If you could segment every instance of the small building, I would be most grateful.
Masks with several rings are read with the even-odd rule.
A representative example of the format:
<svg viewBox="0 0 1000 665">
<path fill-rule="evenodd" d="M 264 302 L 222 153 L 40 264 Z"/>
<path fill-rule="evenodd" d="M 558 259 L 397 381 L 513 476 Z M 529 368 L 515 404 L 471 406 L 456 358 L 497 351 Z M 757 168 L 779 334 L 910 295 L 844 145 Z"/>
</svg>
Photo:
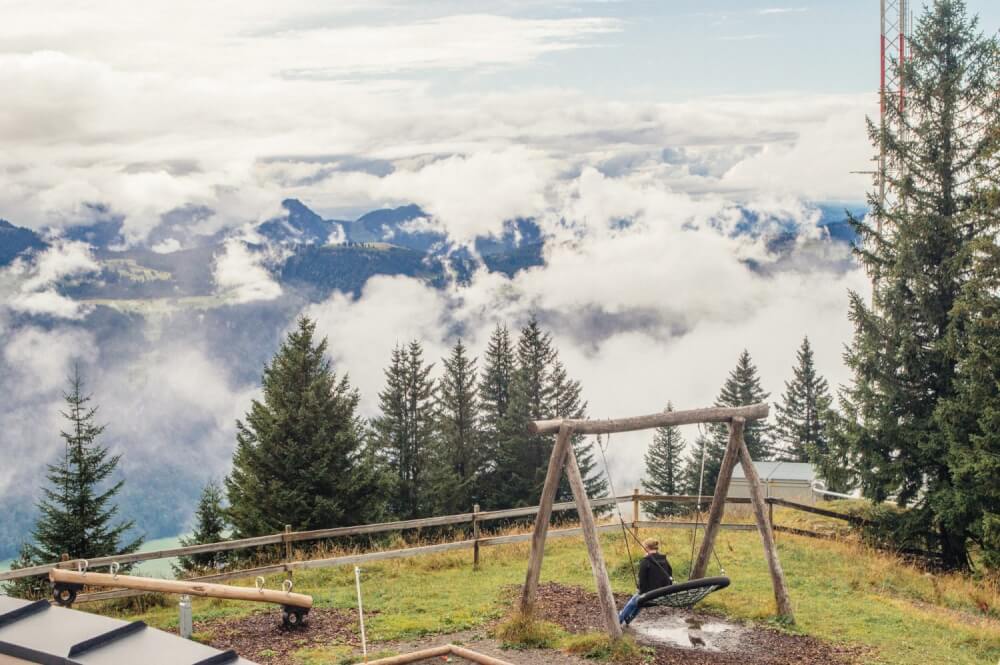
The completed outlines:
<svg viewBox="0 0 1000 665">
<path fill-rule="evenodd" d="M 764 490 L 765 497 L 774 497 L 811 505 L 815 503 L 815 495 L 812 488 L 817 476 L 814 466 L 808 463 L 764 461 L 755 461 L 754 465 L 759 476 Z M 741 465 L 737 464 L 734 470 L 728 493 L 729 498 L 750 498 L 749 485 Z"/>
</svg>

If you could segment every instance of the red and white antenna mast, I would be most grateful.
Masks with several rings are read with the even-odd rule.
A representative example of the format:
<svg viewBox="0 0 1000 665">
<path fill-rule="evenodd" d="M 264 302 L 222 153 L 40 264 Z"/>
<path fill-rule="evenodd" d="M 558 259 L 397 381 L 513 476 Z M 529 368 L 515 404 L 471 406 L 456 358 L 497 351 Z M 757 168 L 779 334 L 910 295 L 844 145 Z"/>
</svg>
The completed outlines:
<svg viewBox="0 0 1000 665">
<path fill-rule="evenodd" d="M 883 132 L 890 131 L 899 136 L 905 132 L 904 114 L 906 106 L 906 92 L 903 66 L 910 58 L 909 38 L 911 19 L 908 0 L 881 0 L 880 86 L 880 125 Z M 884 211 L 893 204 L 885 174 L 897 172 L 900 166 L 892 161 L 886 152 L 883 140 L 880 144 L 879 165 L 879 197 Z M 881 232 L 881 222 L 880 218 L 877 223 Z"/>
</svg>

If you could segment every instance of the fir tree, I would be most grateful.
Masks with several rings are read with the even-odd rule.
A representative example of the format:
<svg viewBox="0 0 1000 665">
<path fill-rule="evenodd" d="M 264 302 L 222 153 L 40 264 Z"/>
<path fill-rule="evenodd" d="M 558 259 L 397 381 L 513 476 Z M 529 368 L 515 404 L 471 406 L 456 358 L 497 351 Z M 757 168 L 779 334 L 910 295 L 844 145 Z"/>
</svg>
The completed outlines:
<svg viewBox="0 0 1000 665">
<path fill-rule="evenodd" d="M 13 597 L 31 600 L 35 600 L 43 598 L 47 595 L 50 587 L 47 579 L 43 576 L 31 576 L 8 581 L 1 587 L 6 595 Z M 11 570 L 15 570 L 29 567 L 43 563 L 32 558 L 32 547 L 27 543 L 22 543 L 17 557 L 12 561 L 10 566 Z"/>
<path fill-rule="evenodd" d="M 181 546 L 186 547 L 195 545 L 219 542 L 225 539 L 227 528 L 227 521 L 223 503 L 223 493 L 221 488 L 215 481 L 210 481 L 203 489 L 195 512 L 196 524 L 190 537 L 180 539 Z M 178 573 L 220 568 L 226 564 L 227 552 L 207 552 L 179 557 L 174 569 Z"/>
<path fill-rule="evenodd" d="M 797 364 L 793 371 L 793 379 L 785 384 L 785 390 L 781 404 L 776 404 L 775 439 L 783 445 L 777 455 L 785 461 L 818 463 L 829 455 L 829 444 L 826 433 L 825 416 L 832 400 L 827 381 L 817 373 L 814 362 L 814 356 L 809 340 L 805 336 L 797 353 Z"/>
<path fill-rule="evenodd" d="M 503 426 L 499 460 L 500 492 L 499 503 L 506 507 L 537 504 L 543 484 L 552 443 L 550 436 L 528 434 L 526 426 L 529 421 L 551 417 L 551 408 L 555 402 L 552 383 L 550 379 L 551 367 L 557 357 L 549 335 L 543 331 L 536 320 L 532 319 L 522 330 L 518 340 L 515 358 L 516 364 L 512 375 L 508 408 Z"/>
<path fill-rule="evenodd" d="M 909 507 L 906 538 L 923 537 L 927 548 L 940 548 L 946 566 L 961 568 L 969 566 L 968 537 L 973 519 L 967 511 L 953 509 L 967 492 L 957 484 L 951 464 L 953 442 L 968 440 L 969 431 L 945 431 L 934 416 L 941 404 L 955 399 L 961 382 L 957 369 L 961 360 L 948 338 L 956 322 L 956 305 L 973 269 L 970 242 L 993 235 L 983 219 L 996 216 L 981 200 L 984 181 L 996 178 L 996 144 L 1000 126 L 995 92 L 1000 86 L 997 38 L 984 38 L 960 1 L 940 0 L 931 4 L 918 22 L 910 44 L 913 53 L 900 72 L 908 90 L 903 114 L 895 100 L 888 106 L 900 131 L 869 125 L 874 144 L 885 149 L 891 168 L 880 174 L 890 194 L 885 205 L 876 191 L 869 196 L 871 214 L 852 223 L 863 241 L 856 254 L 874 279 L 872 307 L 858 293 L 851 293 L 850 316 L 856 331 L 845 357 L 855 381 L 841 396 L 848 440 L 856 456 L 863 494 L 879 502 L 893 496 L 899 505 Z"/>
<path fill-rule="evenodd" d="M 385 370 L 386 386 L 379 394 L 381 415 L 372 422 L 376 445 L 387 463 L 394 480 L 390 509 L 400 519 L 409 519 L 425 516 L 434 510 L 434 500 L 425 481 L 428 477 L 432 452 L 435 445 L 435 387 L 430 375 L 433 366 L 423 362 L 423 350 L 419 341 L 413 341 L 406 347 L 397 346 L 392 353 L 389 367 Z"/>
<path fill-rule="evenodd" d="M 744 350 L 740 355 L 736 366 L 730 373 L 721 390 L 715 403 L 716 407 L 735 407 L 746 406 L 766 401 L 770 394 L 761 387 L 758 371 L 748 351 Z M 708 448 L 705 464 L 704 485 L 704 492 L 709 494 L 713 492 L 720 472 L 722 461 L 729 438 L 729 430 L 725 424 L 714 424 L 709 427 L 711 435 L 707 444 Z M 752 459 L 758 461 L 771 459 L 772 449 L 770 426 L 763 420 L 752 420 L 746 422 L 744 429 L 744 439 Z"/>
<path fill-rule="evenodd" d="M 955 396 L 941 401 L 935 416 L 948 440 L 948 466 L 954 488 L 950 494 L 951 500 L 938 506 L 938 519 L 956 529 L 961 528 L 980 549 L 985 567 L 1000 572 L 1000 426 L 1000 292 L 1000 249 L 991 239 L 979 243 L 980 252 L 973 277 L 963 290 L 955 309 L 956 319 L 950 333 L 952 348 L 960 358 Z M 992 199 L 1000 205 L 1000 195 Z"/>
<path fill-rule="evenodd" d="M 502 425 L 503 438 L 499 455 L 500 503 L 505 506 L 536 505 L 541 493 L 554 440 L 551 435 L 531 435 L 525 427 L 529 421 L 559 417 L 582 418 L 586 416 L 586 404 L 582 401 L 580 383 L 569 378 L 548 333 L 544 332 L 533 317 L 522 330 L 518 340 L 507 414 Z M 593 452 L 582 437 L 576 435 L 571 442 L 589 495 L 600 496 L 607 492 L 606 481 L 597 473 Z M 560 500 L 572 498 L 568 483 L 563 476 L 558 493 Z"/>
<path fill-rule="evenodd" d="M 652 494 L 677 495 L 685 493 L 687 485 L 682 455 L 685 443 L 678 426 L 664 426 L 656 429 L 653 441 L 645 455 L 645 474 L 642 480 L 642 485 L 645 491 Z M 656 502 L 643 504 L 643 510 L 658 518 L 679 514 L 683 511 L 682 507 L 672 504 Z M 672 403 L 668 403 L 666 411 L 673 411 Z"/>
<path fill-rule="evenodd" d="M 235 537 L 246 537 L 281 531 L 287 523 L 297 530 L 361 524 L 375 521 L 383 516 L 382 477 L 374 455 L 364 444 L 361 425 L 356 412 L 360 397 L 346 376 L 338 379 L 325 356 L 328 341 L 315 342 L 315 323 L 303 316 L 262 373 L 263 401 L 253 400 L 245 422 L 237 420 L 237 444 L 231 474 L 225 481 L 229 506 L 228 513 Z"/>
<path fill-rule="evenodd" d="M 73 559 L 87 559 L 135 552 L 142 543 L 142 537 L 123 543 L 126 533 L 134 527 L 132 520 L 114 523 L 119 508 L 111 502 L 125 483 L 123 479 L 108 485 L 120 460 L 120 455 L 109 455 L 108 450 L 97 442 L 106 427 L 95 423 L 97 408 L 89 405 L 91 397 L 84 394 L 84 381 L 77 366 L 70 380 L 70 391 L 63 394 L 68 409 L 61 413 L 69 423 L 68 431 L 60 432 L 66 446 L 61 464 L 49 465 L 47 478 L 52 486 L 43 489 L 43 498 L 38 507 L 41 514 L 33 532 L 34 543 L 30 548 L 30 559 L 40 562 L 58 561 L 64 553 Z"/>
<path fill-rule="evenodd" d="M 480 417 L 480 440 L 481 450 L 479 499 L 483 507 L 492 509 L 506 507 L 501 504 L 503 483 L 500 474 L 500 462 L 503 451 L 502 443 L 506 437 L 509 424 L 507 416 L 510 399 L 510 388 L 515 363 L 512 345 L 508 329 L 498 324 L 494 329 L 483 357 L 484 363 L 478 391 Z"/>
<path fill-rule="evenodd" d="M 480 498 L 477 492 L 477 482 L 480 473 L 482 452 L 479 447 L 479 405 L 476 389 L 477 370 L 475 358 L 470 359 L 464 344 L 459 340 L 455 345 L 449 358 L 443 360 L 444 372 L 439 384 L 437 399 L 438 438 L 434 449 L 436 459 L 432 469 L 432 483 L 433 493 L 438 499 L 438 511 L 450 514 L 469 511 Z"/>
<path fill-rule="evenodd" d="M 582 391 L 579 381 L 569 379 L 563 364 L 556 355 L 551 368 L 550 379 L 552 387 L 552 405 L 549 410 L 551 417 L 563 417 L 577 419 L 586 419 L 586 403 L 582 401 Z M 609 488 L 603 467 L 598 469 L 594 451 L 595 439 L 581 435 L 573 435 L 570 439 L 588 497 L 595 498 L 607 495 Z M 561 479 L 558 501 L 569 501 L 573 499 L 572 491 L 565 473 Z M 546 461 L 542 470 L 542 481 L 547 470 L 548 462 Z M 597 508 L 594 513 L 604 513 L 604 509 Z M 549 454 L 551 454 L 552 438 L 550 434 Z"/>
<path fill-rule="evenodd" d="M 711 445 L 709 435 L 699 432 L 683 465 L 683 474 L 682 478 L 684 491 L 689 495 L 698 496 L 710 494 L 712 490 L 703 479 L 702 472 L 702 462 L 704 454 L 705 478 L 709 472 L 711 460 L 708 456 L 708 449 Z"/>
</svg>

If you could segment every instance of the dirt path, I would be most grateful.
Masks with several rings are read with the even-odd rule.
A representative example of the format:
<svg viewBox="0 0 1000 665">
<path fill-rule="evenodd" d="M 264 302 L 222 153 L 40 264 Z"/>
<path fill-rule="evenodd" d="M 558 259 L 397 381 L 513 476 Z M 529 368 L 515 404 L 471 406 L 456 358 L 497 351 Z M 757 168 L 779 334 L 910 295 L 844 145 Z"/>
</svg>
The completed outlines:
<svg viewBox="0 0 1000 665">
<path fill-rule="evenodd" d="M 693 613 L 657 607 L 644 610 L 629 631 L 640 644 L 648 648 L 649 662 L 659 665 L 852 665 L 863 661 L 864 652 L 859 649 L 838 647 L 808 636 L 790 634 L 757 626 L 737 624 L 704 612 Z M 216 648 L 236 650 L 240 655 L 265 665 L 296 665 L 295 652 L 308 648 L 340 646 L 361 655 L 356 613 L 351 610 L 314 608 L 305 627 L 291 631 L 282 627 L 279 613 L 263 612 L 236 619 L 222 619 L 196 623 L 195 631 L 211 636 L 209 643 Z M 592 661 L 551 650 L 504 650 L 489 634 L 489 626 L 480 629 L 375 645 L 373 650 L 380 652 L 405 653 L 451 642 L 520 665 L 583 665 Z M 539 587 L 537 610 L 541 617 L 575 633 L 603 630 L 596 593 L 551 583 Z M 467 661 L 453 657 L 447 662 L 462 663 Z M 705 646 L 693 645 L 701 639 Z M 619 605 L 628 599 L 620 597 Z"/>
</svg>

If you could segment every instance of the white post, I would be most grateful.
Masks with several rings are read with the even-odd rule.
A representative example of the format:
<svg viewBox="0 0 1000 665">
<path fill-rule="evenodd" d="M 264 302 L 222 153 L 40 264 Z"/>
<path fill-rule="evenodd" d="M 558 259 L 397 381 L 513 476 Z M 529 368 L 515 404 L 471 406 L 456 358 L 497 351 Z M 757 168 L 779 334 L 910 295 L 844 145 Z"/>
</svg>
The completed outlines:
<svg viewBox="0 0 1000 665">
<path fill-rule="evenodd" d="M 187 639 L 191 638 L 193 631 L 193 624 L 191 599 L 189 595 L 181 595 L 179 603 L 179 633 L 182 638 Z"/>
<path fill-rule="evenodd" d="M 367 649 L 365 628 L 363 610 L 360 576 L 361 568 L 355 565 L 356 588 L 357 590 L 358 605 L 363 655 L 364 662 L 367 663 Z"/>
</svg>

